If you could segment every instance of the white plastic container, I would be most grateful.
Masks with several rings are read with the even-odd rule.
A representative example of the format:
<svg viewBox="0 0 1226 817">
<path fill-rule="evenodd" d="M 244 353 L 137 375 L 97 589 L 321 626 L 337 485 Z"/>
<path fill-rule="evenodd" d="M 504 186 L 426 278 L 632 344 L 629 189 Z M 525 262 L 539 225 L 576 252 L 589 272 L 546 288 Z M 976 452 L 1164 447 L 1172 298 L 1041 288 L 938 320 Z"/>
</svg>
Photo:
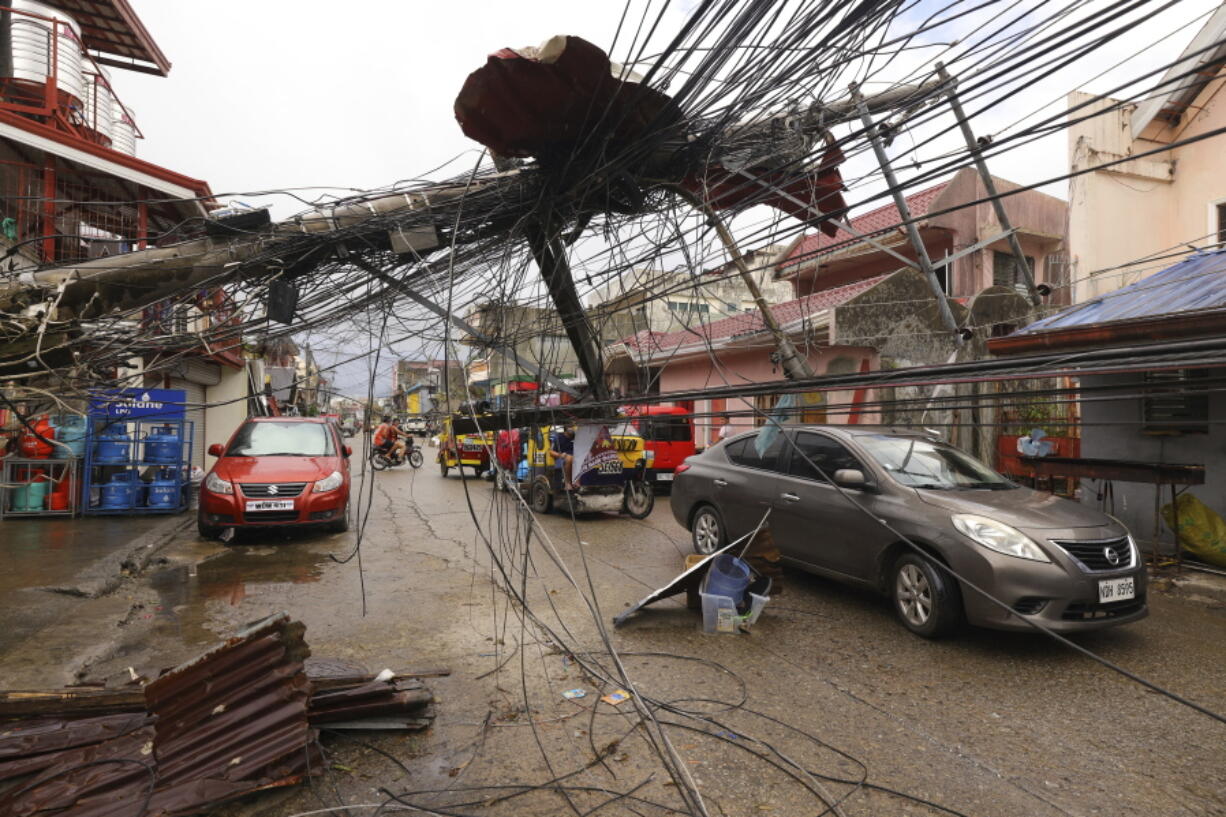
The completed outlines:
<svg viewBox="0 0 1226 817">
<path fill-rule="evenodd" d="M 758 576 L 750 583 L 747 595 L 750 601 L 749 610 L 746 614 L 740 614 L 733 599 L 727 596 L 715 595 L 706 593 L 708 576 L 704 576 L 699 590 L 703 615 L 703 632 L 708 633 L 738 633 L 756 622 L 763 608 L 769 600 L 770 580 Z"/>
</svg>

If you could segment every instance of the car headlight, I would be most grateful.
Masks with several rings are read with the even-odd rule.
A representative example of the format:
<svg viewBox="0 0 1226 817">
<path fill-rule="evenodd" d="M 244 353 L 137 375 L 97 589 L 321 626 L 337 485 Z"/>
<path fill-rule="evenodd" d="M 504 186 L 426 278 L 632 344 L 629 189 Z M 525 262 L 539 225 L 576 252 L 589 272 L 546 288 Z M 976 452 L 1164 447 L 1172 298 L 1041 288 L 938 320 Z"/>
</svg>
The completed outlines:
<svg viewBox="0 0 1226 817">
<path fill-rule="evenodd" d="M 318 493 L 331 491 L 335 490 L 341 486 L 343 482 L 343 475 L 338 471 L 331 472 L 331 474 L 315 483 L 314 492 Z"/>
<path fill-rule="evenodd" d="M 1051 562 L 1050 558 L 1044 553 L 1034 541 L 1013 527 L 989 518 L 970 514 L 956 514 L 951 517 L 953 524 L 958 531 L 977 543 L 989 549 L 1005 555 L 1042 562 Z"/>
<path fill-rule="evenodd" d="M 231 495 L 235 492 L 232 483 L 222 479 L 214 472 L 209 472 L 204 481 L 204 488 L 210 492 L 217 494 Z"/>
</svg>

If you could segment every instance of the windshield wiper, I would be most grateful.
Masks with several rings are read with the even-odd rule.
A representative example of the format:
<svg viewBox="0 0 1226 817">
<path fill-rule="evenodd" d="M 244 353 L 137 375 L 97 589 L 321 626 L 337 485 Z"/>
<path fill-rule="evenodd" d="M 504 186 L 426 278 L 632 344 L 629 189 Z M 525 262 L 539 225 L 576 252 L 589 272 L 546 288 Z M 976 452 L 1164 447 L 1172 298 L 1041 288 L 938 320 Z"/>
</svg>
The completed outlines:
<svg viewBox="0 0 1226 817">
<path fill-rule="evenodd" d="M 981 482 L 969 483 L 961 487 L 972 489 L 1005 490 L 1014 487 L 1011 483 L 1001 482 L 986 482 Z"/>
<path fill-rule="evenodd" d="M 949 490 L 952 486 L 946 484 L 930 483 L 921 483 L 919 484 L 912 484 L 908 486 L 917 489 L 940 490 Z"/>
</svg>

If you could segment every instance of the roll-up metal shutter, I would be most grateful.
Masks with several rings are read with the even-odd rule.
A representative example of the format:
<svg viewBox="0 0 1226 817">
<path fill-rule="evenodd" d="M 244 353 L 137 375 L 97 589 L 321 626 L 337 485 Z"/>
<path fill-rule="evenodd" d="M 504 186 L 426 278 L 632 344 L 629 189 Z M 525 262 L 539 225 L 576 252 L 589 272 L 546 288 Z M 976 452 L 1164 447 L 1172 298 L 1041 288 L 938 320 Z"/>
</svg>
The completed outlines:
<svg viewBox="0 0 1226 817">
<path fill-rule="evenodd" d="M 206 389 L 199 384 L 180 378 L 171 378 L 169 388 L 185 390 L 187 407 L 184 418 L 194 424 L 191 464 L 205 469 L 205 414 L 203 406 L 206 401 Z"/>
</svg>

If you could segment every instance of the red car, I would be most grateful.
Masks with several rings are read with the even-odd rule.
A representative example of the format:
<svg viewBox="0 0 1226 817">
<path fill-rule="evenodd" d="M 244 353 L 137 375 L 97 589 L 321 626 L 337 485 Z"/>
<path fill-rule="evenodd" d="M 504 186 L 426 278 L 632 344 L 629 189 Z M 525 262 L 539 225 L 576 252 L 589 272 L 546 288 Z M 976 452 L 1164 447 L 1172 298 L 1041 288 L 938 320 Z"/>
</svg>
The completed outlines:
<svg viewBox="0 0 1226 817">
<path fill-rule="evenodd" d="M 218 459 L 201 484 L 197 526 L 202 537 L 215 538 L 227 527 L 292 526 L 323 525 L 334 531 L 346 531 L 349 523 L 348 504 L 350 488 L 349 458 L 353 451 L 342 442 L 335 424 L 324 418 L 288 417 L 262 417 L 245 420 L 225 447 L 211 444 L 207 452 Z"/>
</svg>

